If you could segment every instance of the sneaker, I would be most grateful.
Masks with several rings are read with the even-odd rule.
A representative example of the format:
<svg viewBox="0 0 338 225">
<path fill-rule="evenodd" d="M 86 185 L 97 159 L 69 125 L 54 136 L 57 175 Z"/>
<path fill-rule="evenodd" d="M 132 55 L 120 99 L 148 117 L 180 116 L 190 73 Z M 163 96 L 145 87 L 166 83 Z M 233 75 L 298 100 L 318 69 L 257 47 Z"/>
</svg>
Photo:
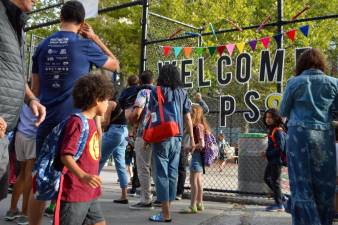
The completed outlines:
<svg viewBox="0 0 338 225">
<path fill-rule="evenodd" d="M 284 212 L 285 210 L 283 205 L 273 205 L 266 207 L 266 208 L 265 210 L 269 212 Z"/>
<path fill-rule="evenodd" d="M 200 211 L 204 211 L 205 210 L 204 205 L 203 203 L 198 203 L 197 206 L 197 210 Z"/>
<path fill-rule="evenodd" d="M 55 204 L 51 204 L 45 209 L 44 214 L 45 216 L 49 217 L 53 217 L 54 216 Z"/>
<path fill-rule="evenodd" d="M 176 195 L 176 198 L 175 199 L 179 201 L 180 200 L 182 200 L 182 195 Z"/>
<path fill-rule="evenodd" d="M 13 193 L 14 185 L 12 184 L 10 184 L 8 188 L 8 193 L 11 194 Z"/>
<path fill-rule="evenodd" d="M 119 204 L 128 204 L 128 199 L 119 199 L 117 200 L 113 200 L 114 203 Z"/>
<path fill-rule="evenodd" d="M 16 222 L 17 222 L 18 225 L 28 225 L 29 224 L 28 219 L 28 217 L 24 215 L 23 215 L 19 217 Z"/>
<path fill-rule="evenodd" d="M 12 221 L 21 216 L 21 214 L 17 208 L 15 211 L 8 210 L 5 216 L 4 215 L 4 219 L 8 221 Z"/>
<path fill-rule="evenodd" d="M 150 210 L 154 209 L 154 206 L 153 208 L 152 203 L 148 203 L 148 204 L 140 202 L 139 203 L 132 205 L 129 206 L 130 209 L 145 210 Z"/>
<path fill-rule="evenodd" d="M 137 197 L 137 194 L 136 189 L 129 189 L 128 192 L 128 196 L 133 197 Z"/>
<path fill-rule="evenodd" d="M 160 201 L 156 200 L 154 201 L 153 201 L 152 205 L 155 207 L 161 207 L 162 205 L 162 203 Z"/>
</svg>

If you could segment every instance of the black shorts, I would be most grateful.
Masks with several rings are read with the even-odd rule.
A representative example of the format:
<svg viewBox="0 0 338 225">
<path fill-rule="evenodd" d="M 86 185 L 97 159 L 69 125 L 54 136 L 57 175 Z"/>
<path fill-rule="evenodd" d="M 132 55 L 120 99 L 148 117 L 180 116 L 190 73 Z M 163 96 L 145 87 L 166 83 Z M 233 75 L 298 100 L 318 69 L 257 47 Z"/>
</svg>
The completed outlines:
<svg viewBox="0 0 338 225">
<path fill-rule="evenodd" d="M 97 199 L 87 202 L 61 202 L 60 215 L 60 224 L 65 225 L 90 225 L 95 224 L 101 222 L 105 220 L 103 216 L 101 208 L 99 203 Z"/>
</svg>

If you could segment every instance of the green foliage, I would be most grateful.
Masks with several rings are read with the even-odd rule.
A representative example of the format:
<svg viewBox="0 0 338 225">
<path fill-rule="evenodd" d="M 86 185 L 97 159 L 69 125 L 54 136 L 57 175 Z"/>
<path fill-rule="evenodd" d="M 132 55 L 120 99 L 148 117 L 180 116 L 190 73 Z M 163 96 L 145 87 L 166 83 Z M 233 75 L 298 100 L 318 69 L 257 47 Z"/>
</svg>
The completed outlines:
<svg viewBox="0 0 338 225">
<path fill-rule="evenodd" d="M 196 27 L 203 27 L 205 32 L 210 32 L 210 22 L 218 29 L 231 29 L 232 25 L 223 19 L 231 19 L 242 27 L 260 24 L 266 16 L 271 15 L 271 22 L 277 21 L 277 0 L 243 0 L 229 1 L 207 0 L 150 0 L 150 11 L 190 24 Z M 104 14 L 89 21 L 95 31 L 104 41 L 120 60 L 123 73 L 127 75 L 137 74 L 140 60 L 140 52 L 141 28 L 140 21 L 142 14 L 142 9 L 139 5 L 128 9 L 119 10 Z M 320 49 L 326 53 L 330 61 L 332 74 L 337 77 L 337 36 L 338 24 L 336 19 L 331 19 L 320 21 L 294 24 L 285 26 L 283 30 L 298 29 L 301 25 L 310 24 L 310 33 L 309 38 L 304 37 L 298 30 L 296 42 L 291 42 L 284 36 L 284 47 L 286 51 L 284 82 L 293 75 L 294 61 L 294 48 L 299 47 L 311 46 Z M 300 0 L 298 1 L 284 1 L 284 20 L 289 20 L 307 4 L 311 6 L 309 10 L 298 18 L 313 17 L 334 14 L 336 13 L 337 0 Z M 212 35 L 203 37 L 202 46 L 215 46 L 230 43 L 247 42 L 256 38 L 276 35 L 277 27 L 267 27 L 257 34 L 254 29 L 217 35 L 217 41 Z M 212 88 L 203 88 L 202 92 L 215 96 L 222 94 L 232 94 L 242 101 L 244 92 L 248 87 L 236 83 L 234 79 L 231 84 L 225 87 L 220 87 L 215 80 L 215 69 L 217 54 L 211 57 L 208 53 L 205 53 L 205 75 L 212 80 Z M 183 28 L 185 32 L 195 30 L 149 15 L 148 28 L 148 40 L 164 39 L 168 37 L 179 28 Z M 147 46 L 147 68 L 157 72 L 157 60 L 165 60 L 160 45 L 183 46 L 197 46 L 197 38 L 191 38 Z M 259 69 L 260 53 L 263 48 L 260 42 L 255 52 L 251 52 L 247 44 L 245 49 L 253 55 L 253 80 L 249 83 L 250 88 L 260 91 L 263 99 L 268 93 L 276 91 L 276 84 L 258 84 L 257 77 Z M 58 10 L 50 10 L 33 16 L 30 24 L 35 24 L 58 18 Z M 50 27 L 31 31 L 35 34 L 44 37 L 57 30 L 57 26 Z M 131 0 L 100 0 L 100 8 L 125 3 Z M 38 3 L 37 8 L 58 2 L 56 0 L 43 0 Z M 273 37 L 269 48 L 273 56 L 276 46 Z M 197 70 L 196 66 L 192 66 L 192 80 L 196 80 Z M 232 58 L 234 64 L 239 50 L 235 50 Z M 193 52 L 192 56 L 196 61 L 197 57 Z M 235 65 L 230 69 L 235 73 Z M 184 58 L 182 53 L 179 59 Z"/>
</svg>

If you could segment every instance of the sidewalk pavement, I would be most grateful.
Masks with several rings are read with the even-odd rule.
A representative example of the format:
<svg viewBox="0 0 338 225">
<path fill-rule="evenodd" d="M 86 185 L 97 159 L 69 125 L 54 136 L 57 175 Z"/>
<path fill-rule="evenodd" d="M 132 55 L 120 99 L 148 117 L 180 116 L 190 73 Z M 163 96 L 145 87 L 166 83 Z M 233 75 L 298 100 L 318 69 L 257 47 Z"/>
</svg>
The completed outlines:
<svg viewBox="0 0 338 225">
<path fill-rule="evenodd" d="M 189 205 L 189 200 L 185 199 L 180 201 L 174 201 L 172 208 L 172 224 L 181 225 L 257 225 L 291 225 L 291 219 L 288 213 L 271 213 L 264 211 L 264 206 L 247 205 L 213 202 L 204 202 L 206 210 L 204 212 L 192 215 L 188 215 L 180 214 L 179 211 L 185 208 Z M 148 217 L 160 211 L 160 207 L 150 211 L 140 210 L 130 210 L 127 205 L 114 204 L 112 201 L 120 197 L 120 190 L 117 181 L 116 172 L 110 169 L 105 169 L 101 175 L 103 182 L 103 194 L 100 200 L 102 209 L 106 219 L 107 225 L 138 225 L 142 224 L 147 225 L 154 225 L 155 223 L 148 221 Z M 4 221 L 2 218 L 9 206 L 10 198 L 8 198 L 0 203 L 0 225 L 12 225 L 17 223 Z M 137 203 L 139 199 L 138 197 L 130 197 L 129 200 L 130 204 Z M 52 224 L 50 218 L 44 217 L 43 225 L 48 225 Z"/>
</svg>

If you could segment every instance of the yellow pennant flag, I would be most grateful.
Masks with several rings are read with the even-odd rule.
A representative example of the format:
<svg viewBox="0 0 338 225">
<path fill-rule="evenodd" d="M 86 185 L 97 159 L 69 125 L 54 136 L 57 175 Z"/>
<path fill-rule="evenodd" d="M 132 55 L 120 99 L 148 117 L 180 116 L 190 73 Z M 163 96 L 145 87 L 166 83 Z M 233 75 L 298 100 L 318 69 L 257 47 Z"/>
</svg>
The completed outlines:
<svg viewBox="0 0 338 225">
<path fill-rule="evenodd" d="M 244 49 L 245 43 L 246 42 L 240 42 L 242 43 L 237 43 L 236 46 L 240 53 L 242 53 Z"/>
</svg>

